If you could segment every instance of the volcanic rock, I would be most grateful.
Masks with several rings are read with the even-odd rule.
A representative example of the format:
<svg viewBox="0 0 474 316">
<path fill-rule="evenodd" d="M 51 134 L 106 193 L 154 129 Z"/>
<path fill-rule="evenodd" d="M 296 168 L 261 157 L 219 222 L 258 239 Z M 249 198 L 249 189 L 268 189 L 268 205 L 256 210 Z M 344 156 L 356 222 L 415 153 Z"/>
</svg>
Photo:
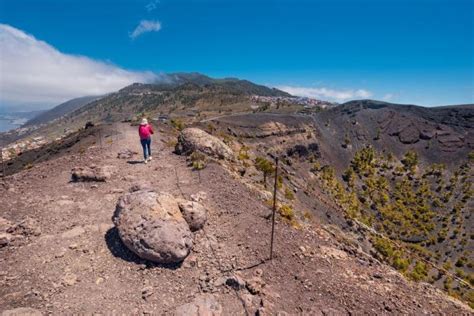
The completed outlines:
<svg viewBox="0 0 474 316">
<path fill-rule="evenodd" d="M 409 126 L 403 129 L 398 135 L 400 142 L 404 143 L 405 144 L 412 144 L 418 142 L 420 138 L 420 131 L 413 125 L 409 125 Z"/>
<path fill-rule="evenodd" d="M 199 203 L 191 201 L 184 201 L 179 203 L 179 207 L 184 218 L 188 224 L 192 232 L 197 231 L 203 227 L 207 220 L 207 212 L 205 208 Z"/>
<path fill-rule="evenodd" d="M 178 138 L 178 142 L 175 148 L 175 153 L 182 155 L 182 154 L 187 155 L 191 154 L 193 152 L 198 151 L 210 156 L 220 159 L 234 160 L 233 151 L 223 142 L 217 138 L 211 135 L 204 131 L 197 128 L 185 128 L 181 133 Z"/>
<path fill-rule="evenodd" d="M 113 221 L 118 230 L 121 239 L 127 247 L 141 258 L 160 263 L 175 263 L 183 261 L 189 253 L 193 243 L 193 237 L 188 225 L 179 210 L 178 203 L 174 197 L 165 193 L 159 193 L 148 191 L 138 191 L 124 195 L 120 198 L 117 204 L 114 216 Z"/>
<path fill-rule="evenodd" d="M 246 284 L 245 280 L 243 280 L 240 276 L 236 275 L 231 275 L 233 276 L 228 277 L 226 281 L 226 285 L 236 290 L 239 290 L 245 288 Z"/>
<path fill-rule="evenodd" d="M 14 235 L 21 235 L 26 237 L 31 236 L 39 236 L 41 233 L 41 229 L 37 221 L 31 218 L 27 217 L 21 221 L 10 226 L 6 231 L 8 233 Z"/>
<path fill-rule="evenodd" d="M 104 182 L 110 178 L 110 172 L 106 171 L 103 167 L 92 166 L 90 167 L 77 167 L 72 169 L 72 173 L 71 178 L 73 182 L 94 182 L 92 181 L 100 182 Z"/>
<path fill-rule="evenodd" d="M 125 149 L 119 152 L 118 151 L 117 158 L 120 159 L 129 159 L 133 158 L 133 156 L 138 154 L 138 153 L 129 149 Z"/>
<path fill-rule="evenodd" d="M 153 189 L 151 183 L 147 182 L 142 182 L 138 183 L 135 183 L 130 187 L 129 192 L 132 193 L 138 191 L 153 191 Z"/>
</svg>

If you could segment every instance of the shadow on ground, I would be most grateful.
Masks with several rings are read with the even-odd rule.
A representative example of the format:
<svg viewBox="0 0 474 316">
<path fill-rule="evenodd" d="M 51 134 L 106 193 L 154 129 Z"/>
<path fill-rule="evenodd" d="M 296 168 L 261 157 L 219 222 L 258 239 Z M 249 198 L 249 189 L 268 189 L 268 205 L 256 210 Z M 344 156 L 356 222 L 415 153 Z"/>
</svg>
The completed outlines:
<svg viewBox="0 0 474 316">
<path fill-rule="evenodd" d="M 131 165 L 138 164 L 142 164 L 144 163 L 143 160 L 130 160 L 126 162 L 129 164 L 133 164 Z"/>
<path fill-rule="evenodd" d="M 181 267 L 182 263 L 176 264 L 163 264 L 155 263 L 151 261 L 147 260 L 141 258 L 131 251 L 125 246 L 120 238 L 117 228 L 113 227 L 108 230 L 104 236 L 106 244 L 108 248 L 114 257 L 119 258 L 128 262 L 132 262 L 136 264 L 146 265 L 146 268 L 153 268 L 157 267 L 160 268 L 164 268 L 173 270 L 177 269 Z"/>
</svg>

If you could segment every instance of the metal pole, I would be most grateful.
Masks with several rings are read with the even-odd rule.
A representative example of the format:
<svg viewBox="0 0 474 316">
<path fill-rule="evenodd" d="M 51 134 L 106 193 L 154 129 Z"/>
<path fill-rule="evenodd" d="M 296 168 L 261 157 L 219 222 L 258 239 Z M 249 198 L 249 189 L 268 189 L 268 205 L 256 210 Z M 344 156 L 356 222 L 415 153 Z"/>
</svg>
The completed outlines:
<svg viewBox="0 0 474 316">
<path fill-rule="evenodd" d="M 102 147 L 102 140 L 101 129 L 99 129 L 99 134 L 98 132 L 99 138 L 99 142 L 101 149 Z"/>
<path fill-rule="evenodd" d="M 278 157 L 276 157 L 275 160 L 275 177 L 274 184 L 273 201 L 272 218 L 272 222 L 271 241 L 270 256 L 270 260 L 274 259 L 273 258 L 273 246 L 274 238 L 275 218 L 276 209 L 277 189 L 278 169 Z"/>
<path fill-rule="evenodd" d="M 0 148 L 0 156 L 2 167 L 2 178 L 5 178 L 6 176 L 6 171 L 5 162 L 3 156 L 3 148 Z"/>
</svg>

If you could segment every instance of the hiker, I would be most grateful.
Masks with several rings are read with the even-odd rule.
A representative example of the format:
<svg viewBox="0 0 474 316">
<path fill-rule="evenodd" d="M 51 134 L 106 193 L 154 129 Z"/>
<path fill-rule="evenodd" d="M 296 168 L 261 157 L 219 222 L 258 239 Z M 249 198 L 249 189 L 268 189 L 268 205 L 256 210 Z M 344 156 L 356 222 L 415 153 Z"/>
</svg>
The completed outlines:
<svg viewBox="0 0 474 316">
<path fill-rule="evenodd" d="M 155 133 L 154 132 L 151 125 L 149 124 L 147 119 L 143 118 L 140 124 L 139 129 L 139 133 L 141 144 L 143 148 L 144 160 L 145 165 L 147 162 L 152 160 L 151 151 L 151 135 Z"/>
</svg>

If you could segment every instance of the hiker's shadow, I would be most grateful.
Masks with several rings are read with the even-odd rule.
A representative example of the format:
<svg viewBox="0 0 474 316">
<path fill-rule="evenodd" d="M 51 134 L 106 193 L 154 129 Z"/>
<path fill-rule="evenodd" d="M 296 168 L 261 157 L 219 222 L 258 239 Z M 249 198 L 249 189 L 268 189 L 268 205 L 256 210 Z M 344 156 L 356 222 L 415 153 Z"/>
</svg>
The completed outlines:
<svg viewBox="0 0 474 316">
<path fill-rule="evenodd" d="M 182 263 L 176 264 L 163 264 L 155 263 L 151 261 L 143 259 L 138 256 L 130 250 L 125 246 L 120 238 L 118 231 L 116 227 L 111 227 L 106 233 L 104 237 L 108 248 L 114 257 L 122 259 L 128 262 L 131 262 L 137 264 L 142 264 L 146 265 L 146 268 L 151 268 L 158 267 L 170 269 L 174 270 L 180 268 Z"/>
<path fill-rule="evenodd" d="M 135 164 L 142 164 L 144 163 L 143 160 L 128 160 L 127 163 L 130 164 L 134 165 Z"/>
</svg>

